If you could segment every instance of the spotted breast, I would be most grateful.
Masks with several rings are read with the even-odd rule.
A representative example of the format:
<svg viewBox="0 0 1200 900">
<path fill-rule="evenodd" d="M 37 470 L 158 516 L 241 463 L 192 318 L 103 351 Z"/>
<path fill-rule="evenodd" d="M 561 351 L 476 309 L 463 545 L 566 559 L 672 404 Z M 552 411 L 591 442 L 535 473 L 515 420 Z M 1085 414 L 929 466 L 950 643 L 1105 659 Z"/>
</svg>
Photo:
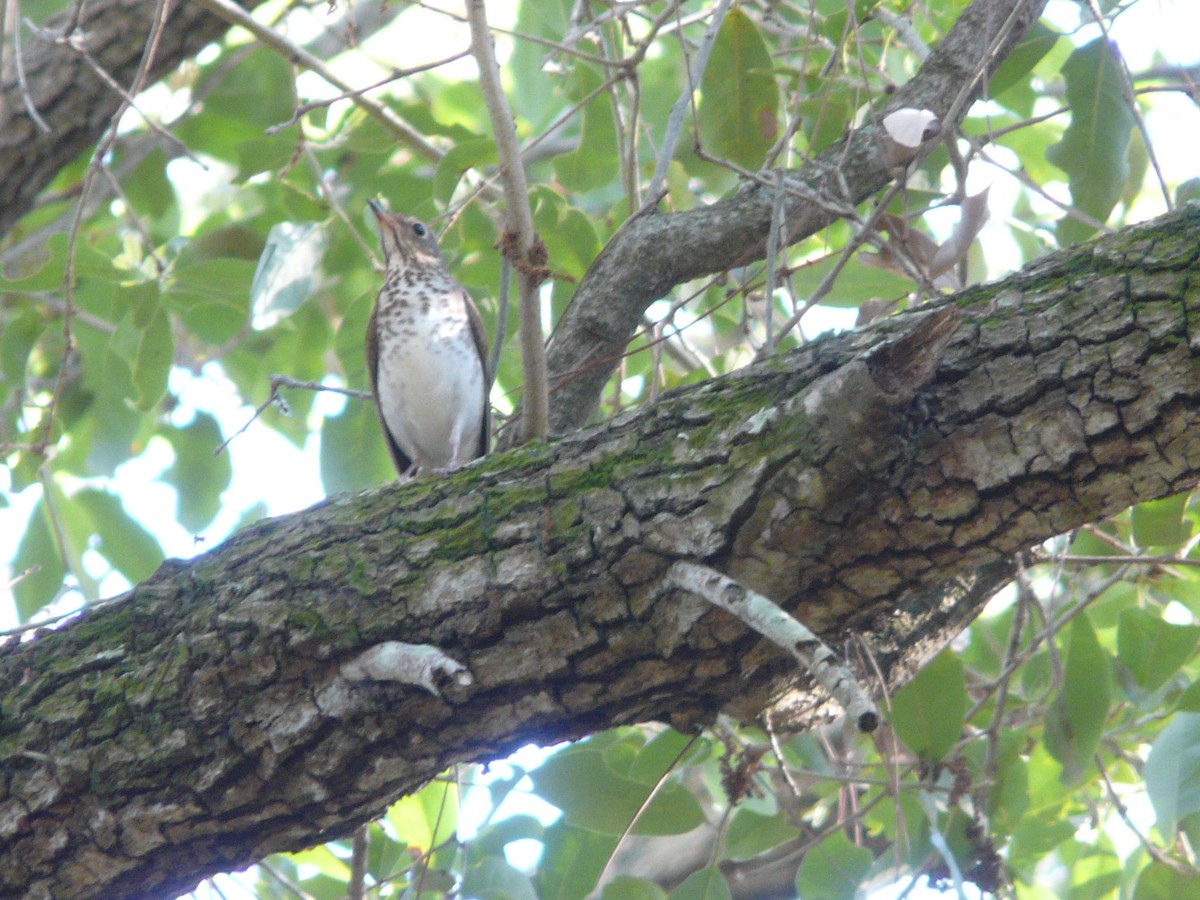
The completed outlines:
<svg viewBox="0 0 1200 900">
<path fill-rule="evenodd" d="M 490 416 L 486 337 L 479 311 L 465 289 L 449 274 L 431 228 L 416 218 L 389 212 L 373 200 L 369 205 L 377 221 L 386 264 L 385 280 L 374 305 L 366 336 L 367 367 L 384 436 L 400 477 L 412 477 L 417 471 L 450 471 L 487 453 Z"/>
</svg>

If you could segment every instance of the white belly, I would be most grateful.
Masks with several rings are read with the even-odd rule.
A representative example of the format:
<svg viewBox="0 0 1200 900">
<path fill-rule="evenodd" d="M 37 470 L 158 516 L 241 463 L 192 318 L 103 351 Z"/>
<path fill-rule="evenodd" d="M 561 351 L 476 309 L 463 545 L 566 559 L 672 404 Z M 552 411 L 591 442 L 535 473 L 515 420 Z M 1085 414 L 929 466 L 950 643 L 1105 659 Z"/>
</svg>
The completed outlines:
<svg viewBox="0 0 1200 900">
<path fill-rule="evenodd" d="M 408 321 L 400 333 L 392 333 L 403 340 L 387 340 L 388 353 L 379 353 L 378 392 L 382 415 L 395 441 L 408 457 L 424 469 L 442 469 L 467 462 L 477 456 L 484 416 L 485 391 L 484 372 L 464 315 L 461 322 L 420 318 Z"/>
</svg>

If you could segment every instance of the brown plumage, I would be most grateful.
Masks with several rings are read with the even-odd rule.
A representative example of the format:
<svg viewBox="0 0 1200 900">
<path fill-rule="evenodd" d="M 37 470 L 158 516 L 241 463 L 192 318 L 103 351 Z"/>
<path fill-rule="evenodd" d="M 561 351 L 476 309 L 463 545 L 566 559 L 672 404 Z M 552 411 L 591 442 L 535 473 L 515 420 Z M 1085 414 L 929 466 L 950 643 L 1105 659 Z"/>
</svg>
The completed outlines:
<svg viewBox="0 0 1200 900">
<path fill-rule="evenodd" d="M 420 470 L 449 471 L 487 453 L 490 415 L 486 336 L 478 309 L 466 291 L 448 272 L 432 230 L 418 219 L 385 211 L 377 202 L 368 203 L 378 223 L 386 265 L 385 280 L 375 302 L 366 335 L 367 366 L 377 410 L 388 448 L 400 476 L 409 476 Z"/>
</svg>

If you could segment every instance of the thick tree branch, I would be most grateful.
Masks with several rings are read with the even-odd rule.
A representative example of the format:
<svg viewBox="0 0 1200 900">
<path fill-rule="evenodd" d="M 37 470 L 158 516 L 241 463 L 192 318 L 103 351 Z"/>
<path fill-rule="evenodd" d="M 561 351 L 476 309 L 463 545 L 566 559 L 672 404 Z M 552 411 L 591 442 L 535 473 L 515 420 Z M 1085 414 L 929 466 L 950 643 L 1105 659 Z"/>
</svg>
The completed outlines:
<svg viewBox="0 0 1200 900">
<path fill-rule="evenodd" d="M 603 428 L 486 459 L 452 476 L 330 499 L 302 514 L 260 522 L 192 563 L 172 561 L 129 594 L 0 652 L 0 894 L 7 896 L 161 896 L 186 890 L 207 874 L 346 834 L 456 761 L 492 759 L 528 741 L 555 742 L 616 724 L 664 719 L 686 730 L 725 708 L 803 727 L 827 697 L 797 676 L 791 658 L 721 610 L 670 587 L 665 576 L 679 559 L 701 563 L 778 602 L 836 650 L 860 639 L 889 685 L 899 685 L 978 611 L 1026 547 L 1140 501 L 1189 489 L 1200 476 L 1200 209 L 1190 209 L 1045 259 L 1006 281 L 803 348 L 725 378 L 674 393 Z M 466 667 L 473 680 L 435 677 L 441 698 L 418 686 L 345 678 L 345 663 L 388 641 L 431 645 Z"/>
<path fill-rule="evenodd" d="M 128 85 L 137 71 L 154 18 L 156 3 L 151 0 L 133 3 L 122 0 L 101 0 L 78 5 L 46 22 L 42 35 L 27 36 L 23 44 L 30 100 L 51 129 L 43 132 L 29 115 L 15 74 L 0 87 L 0 173 L 0 235 L 6 234 L 31 207 L 35 198 L 63 167 L 96 145 L 123 99 L 88 66 L 84 59 L 64 42 L 54 42 L 49 36 L 64 33 L 75 14 L 79 16 L 74 34 L 83 41 L 91 57 L 119 84 Z M 225 32 L 229 25 L 192 3 L 179 2 L 172 4 L 148 77 L 153 82 Z M 252 10 L 259 0 L 243 0 L 242 7 Z"/>
<path fill-rule="evenodd" d="M 551 433 L 563 433 L 586 422 L 648 306 L 681 283 L 764 258 L 772 217 L 774 186 L 755 183 L 722 201 L 684 212 L 636 217 L 614 236 L 588 270 L 551 341 L 547 359 L 552 392 Z M 900 87 L 865 125 L 812 161 L 786 174 L 792 195 L 787 202 L 786 233 L 792 243 L 811 236 L 888 183 L 896 172 L 888 162 L 888 140 L 879 123 L 888 112 L 905 107 L 931 110 L 941 120 L 944 131 L 954 133 L 980 87 L 976 74 L 993 71 L 1041 14 L 1045 0 L 977 0 L 966 9 L 910 82 Z M 973 86 L 966 98 L 960 98 L 965 86 Z"/>
</svg>

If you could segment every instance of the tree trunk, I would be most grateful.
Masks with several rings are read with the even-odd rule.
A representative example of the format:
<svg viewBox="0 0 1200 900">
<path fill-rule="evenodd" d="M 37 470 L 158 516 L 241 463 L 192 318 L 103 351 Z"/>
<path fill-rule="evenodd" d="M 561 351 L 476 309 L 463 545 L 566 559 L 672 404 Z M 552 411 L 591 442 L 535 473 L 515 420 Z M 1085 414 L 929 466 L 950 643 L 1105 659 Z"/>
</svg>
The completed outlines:
<svg viewBox="0 0 1200 900">
<path fill-rule="evenodd" d="M 704 563 L 775 599 L 837 648 L 858 648 L 894 687 L 969 620 L 1011 572 L 1016 555 L 1037 542 L 1142 501 L 1191 488 L 1200 467 L 1200 209 L 1192 208 L 1039 261 L 1017 275 L 854 332 L 829 337 L 716 381 L 676 392 L 600 428 L 488 458 L 459 473 L 332 499 L 302 513 L 258 523 L 191 563 L 172 561 L 129 593 L 0 653 L 0 895 L 32 897 L 159 897 L 187 890 L 208 875 L 348 833 L 455 762 L 493 759 L 527 742 L 551 743 L 622 723 L 664 719 L 685 730 L 728 708 L 800 727 L 826 702 L 783 653 L 696 597 L 664 588 L 663 575 L 680 558 Z M 434 645 L 469 669 L 473 684 L 445 680 L 440 697 L 408 684 L 354 680 L 351 660 L 389 640 Z"/>
</svg>

